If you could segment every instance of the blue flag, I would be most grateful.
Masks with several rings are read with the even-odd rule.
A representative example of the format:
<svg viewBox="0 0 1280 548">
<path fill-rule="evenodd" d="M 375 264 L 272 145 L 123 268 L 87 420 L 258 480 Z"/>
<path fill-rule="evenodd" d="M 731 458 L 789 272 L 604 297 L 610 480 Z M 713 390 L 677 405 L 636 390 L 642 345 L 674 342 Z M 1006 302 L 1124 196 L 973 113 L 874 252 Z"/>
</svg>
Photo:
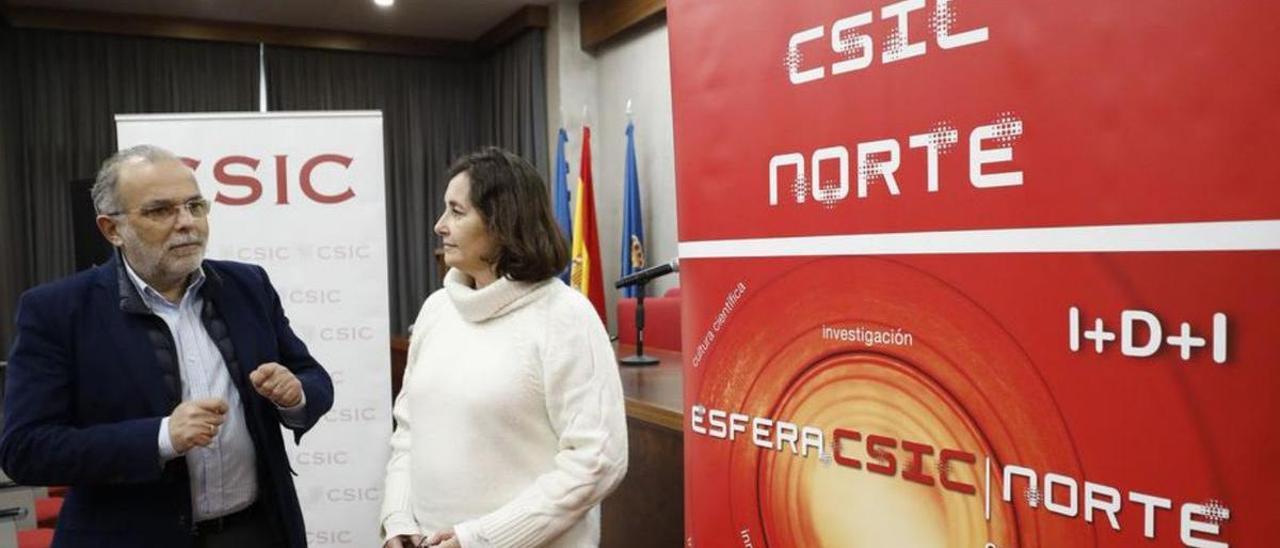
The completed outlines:
<svg viewBox="0 0 1280 548">
<path fill-rule="evenodd" d="M 556 151 L 555 172 L 552 194 L 552 199 L 555 217 L 566 239 L 572 238 L 572 217 L 570 203 L 570 195 L 567 183 L 567 177 L 569 170 L 569 166 L 565 158 L 565 146 L 568 140 L 567 133 L 562 127 L 559 131 Z M 565 271 L 560 275 L 561 279 L 569 283 L 569 270 L 566 266 Z"/>
<path fill-rule="evenodd" d="M 623 196 L 624 196 L 622 238 L 621 245 L 621 276 L 626 276 L 644 268 L 646 263 L 641 205 L 634 142 L 634 124 L 629 122 L 626 129 L 627 140 Z M 622 296 L 635 298 L 637 287 L 630 286 L 622 289 Z"/>
</svg>

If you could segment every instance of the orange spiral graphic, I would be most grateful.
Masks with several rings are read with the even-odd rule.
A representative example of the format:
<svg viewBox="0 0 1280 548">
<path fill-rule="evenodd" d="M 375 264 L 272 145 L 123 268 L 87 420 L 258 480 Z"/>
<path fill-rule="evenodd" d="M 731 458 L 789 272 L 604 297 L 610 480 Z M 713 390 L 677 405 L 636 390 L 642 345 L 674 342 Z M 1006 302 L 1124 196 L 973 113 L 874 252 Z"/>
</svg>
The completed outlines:
<svg viewBox="0 0 1280 548">
<path fill-rule="evenodd" d="M 832 443 L 831 449 L 863 462 L 863 470 L 832 464 L 830 460 L 798 459 L 779 452 L 763 452 L 759 460 L 758 491 L 765 537 L 774 546 L 982 546 L 989 541 L 1003 547 L 1016 537 L 1010 506 L 994 506 L 991 522 L 985 520 L 981 500 L 975 495 L 946 490 L 936 482 L 943 471 L 934 465 L 942 448 L 967 448 L 985 456 L 992 453 L 971 419 L 941 387 L 905 363 L 881 354 L 847 353 L 828 357 L 810 366 L 783 394 L 775 415 L 830 432 L 856 424 L 864 440 L 869 434 L 916 442 L 935 448 L 921 471 L 935 480 L 933 486 L 905 482 L 901 479 L 865 470 L 866 451 L 862 443 Z M 947 478 L 967 486 L 982 486 L 982 460 L 971 463 L 948 463 Z M 895 452 L 898 470 L 909 467 L 913 455 L 899 449 Z M 848 519 L 852 516 L 876 516 L 873 520 Z"/>
<path fill-rule="evenodd" d="M 800 261 L 764 286 L 749 288 L 734 318 L 708 355 L 701 376 L 685 387 L 691 404 L 769 420 L 768 449 L 753 443 L 750 424 L 732 440 L 690 435 L 687 474 L 691 504 L 725 504 L 720 523 L 690 523 L 691 530 L 715 530 L 708 538 L 738 538 L 739 545 L 791 547 L 931 546 L 1039 546 L 1047 537 L 1076 546 L 1094 545 L 1093 534 L 1066 521 L 1049 519 L 1022 502 L 1023 493 L 1013 493 L 1014 505 L 1002 501 L 1001 467 L 1005 462 L 1076 474 L 1081 469 L 1048 390 L 1021 348 L 983 309 L 946 284 L 902 263 L 884 259 L 848 257 Z M 823 452 L 794 449 L 780 432 L 779 421 L 822 431 Z M 910 344 L 869 344 L 832 337 L 827 328 L 910 335 Z M 972 456 L 972 462 L 940 459 L 943 449 Z M 836 429 L 857 433 L 858 439 L 833 440 Z M 893 446 L 869 447 L 870 435 Z M 921 482 L 906 479 L 912 471 Z M 892 470 L 871 471 L 870 465 Z M 892 468 L 883 454 L 892 454 Z"/>
</svg>

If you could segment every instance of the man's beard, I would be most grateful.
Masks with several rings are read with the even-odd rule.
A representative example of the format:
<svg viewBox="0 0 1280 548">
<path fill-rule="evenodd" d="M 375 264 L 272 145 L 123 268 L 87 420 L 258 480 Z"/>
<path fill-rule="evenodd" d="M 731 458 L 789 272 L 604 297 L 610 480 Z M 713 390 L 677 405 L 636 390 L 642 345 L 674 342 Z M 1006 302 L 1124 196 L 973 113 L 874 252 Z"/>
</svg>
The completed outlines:
<svg viewBox="0 0 1280 548">
<path fill-rule="evenodd" d="M 130 228 L 120 231 L 129 260 L 129 265 L 141 277 L 149 283 L 155 282 L 163 284 L 179 282 L 199 268 L 204 256 L 204 242 L 200 236 L 195 234 L 180 235 L 160 246 L 152 247 L 140 241 Z M 168 250 L 172 246 L 197 242 L 201 245 L 199 253 L 180 258 L 172 259 L 166 262 L 165 257 Z"/>
</svg>

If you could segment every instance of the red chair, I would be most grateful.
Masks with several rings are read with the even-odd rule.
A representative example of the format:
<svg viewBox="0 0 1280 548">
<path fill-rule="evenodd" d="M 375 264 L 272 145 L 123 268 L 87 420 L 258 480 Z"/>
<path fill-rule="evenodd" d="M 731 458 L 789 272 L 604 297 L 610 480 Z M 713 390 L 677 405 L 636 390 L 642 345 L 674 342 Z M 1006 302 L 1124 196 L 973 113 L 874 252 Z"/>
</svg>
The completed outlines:
<svg viewBox="0 0 1280 548">
<path fill-rule="evenodd" d="M 670 289 L 661 297 L 645 297 L 645 340 L 646 348 L 650 347 L 681 352 L 681 306 L 680 287 Z M 620 298 L 617 302 L 617 323 L 619 343 L 635 345 L 635 320 L 636 300 L 632 298 Z"/>
<path fill-rule="evenodd" d="M 64 500 L 62 497 L 43 497 L 36 500 L 35 507 L 36 518 L 38 527 L 51 529 L 56 527 L 58 515 L 62 507 Z"/>
<path fill-rule="evenodd" d="M 17 532 L 17 544 L 18 548 L 51 548 L 55 531 L 51 529 L 41 528 L 24 530 Z"/>
<path fill-rule="evenodd" d="M 71 488 L 67 486 L 52 486 L 47 488 L 48 496 L 53 497 L 65 497 Z"/>
</svg>

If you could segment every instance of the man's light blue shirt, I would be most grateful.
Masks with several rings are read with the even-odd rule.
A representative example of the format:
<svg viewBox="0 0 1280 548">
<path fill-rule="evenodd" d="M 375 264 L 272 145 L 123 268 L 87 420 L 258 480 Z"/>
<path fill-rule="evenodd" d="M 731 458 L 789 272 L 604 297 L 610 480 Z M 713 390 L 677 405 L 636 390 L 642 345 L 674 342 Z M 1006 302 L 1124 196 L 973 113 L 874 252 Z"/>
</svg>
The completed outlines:
<svg viewBox="0 0 1280 548">
<path fill-rule="evenodd" d="M 189 449 L 183 456 L 187 461 L 191 488 L 193 517 L 196 522 L 231 514 L 248 507 L 256 500 L 258 491 L 255 449 L 247 427 L 240 395 L 231 379 L 224 360 L 201 320 L 204 302 L 199 290 L 207 280 L 202 267 L 194 272 L 179 303 L 173 304 L 138 276 L 126 260 L 125 265 L 128 275 L 151 311 L 165 322 L 174 340 L 182 384 L 182 401 L 219 397 L 227 403 L 228 412 L 211 445 Z M 168 429 L 169 418 L 165 416 L 159 428 L 158 442 L 162 463 L 179 456 L 172 444 Z M 305 422 L 305 395 L 298 405 L 280 409 L 282 419 L 287 425 L 301 427 Z M 243 364 L 254 368 L 259 364 Z"/>
</svg>

